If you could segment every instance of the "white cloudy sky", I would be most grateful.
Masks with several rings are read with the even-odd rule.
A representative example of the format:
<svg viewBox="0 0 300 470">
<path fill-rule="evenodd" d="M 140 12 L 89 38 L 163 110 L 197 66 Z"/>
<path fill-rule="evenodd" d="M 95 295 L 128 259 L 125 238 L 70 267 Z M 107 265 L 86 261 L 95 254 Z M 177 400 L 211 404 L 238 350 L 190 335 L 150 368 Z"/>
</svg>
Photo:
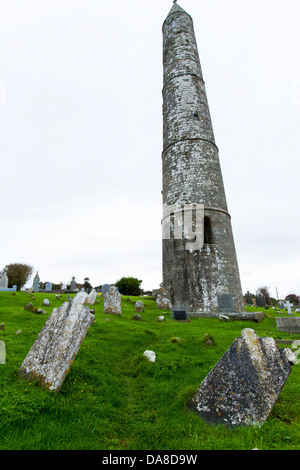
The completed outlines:
<svg viewBox="0 0 300 470">
<path fill-rule="evenodd" d="M 0 0 L 0 87 L 1 223 L 0 242 L 2 267 L 11 262 L 31 263 L 43 281 L 69 282 L 73 274 L 80 283 L 87 276 L 93 285 L 111 283 L 126 275 L 142 278 L 144 289 L 157 288 L 161 280 L 161 243 L 160 224 L 161 214 L 162 88 L 162 48 L 161 25 L 172 5 L 172 0 L 137 1 L 72 0 Z M 299 55 L 300 33 L 300 0 L 208 0 L 181 0 L 180 4 L 193 18 L 223 175 L 229 210 L 231 214 L 243 290 L 254 291 L 263 284 L 269 286 L 272 295 L 282 297 L 290 293 L 300 294 L 299 208 L 300 204 L 300 66 Z"/>
</svg>

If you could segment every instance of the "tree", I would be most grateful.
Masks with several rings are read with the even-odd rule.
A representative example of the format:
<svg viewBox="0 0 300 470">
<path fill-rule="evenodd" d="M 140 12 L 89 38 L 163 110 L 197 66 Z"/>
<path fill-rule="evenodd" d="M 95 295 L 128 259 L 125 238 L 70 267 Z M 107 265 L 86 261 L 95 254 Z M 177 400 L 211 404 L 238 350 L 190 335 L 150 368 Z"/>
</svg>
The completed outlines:
<svg viewBox="0 0 300 470">
<path fill-rule="evenodd" d="M 269 287 L 265 286 L 264 286 L 257 289 L 257 294 L 259 295 L 263 295 L 265 298 L 267 304 L 270 305 L 270 296 Z"/>
<path fill-rule="evenodd" d="M 142 293 L 141 292 L 140 286 L 142 282 L 142 280 L 138 280 L 137 278 L 131 277 L 124 277 L 115 283 L 115 286 L 119 288 L 119 292 L 123 295 L 129 295 L 138 296 Z"/>
<path fill-rule="evenodd" d="M 85 291 L 90 290 L 92 290 L 92 286 L 89 281 L 91 280 L 87 277 L 84 278 L 84 283 L 83 288 L 84 286 Z"/>
<path fill-rule="evenodd" d="M 290 294 L 285 297 L 285 301 L 289 301 L 293 303 L 298 303 L 298 296 L 295 294 Z"/>
<path fill-rule="evenodd" d="M 18 263 L 14 263 L 12 264 L 8 264 L 4 269 L 6 272 L 9 282 L 8 286 L 11 288 L 15 285 L 17 286 L 17 290 L 20 290 L 26 283 L 31 276 L 33 272 L 33 267 L 29 265 Z"/>
</svg>

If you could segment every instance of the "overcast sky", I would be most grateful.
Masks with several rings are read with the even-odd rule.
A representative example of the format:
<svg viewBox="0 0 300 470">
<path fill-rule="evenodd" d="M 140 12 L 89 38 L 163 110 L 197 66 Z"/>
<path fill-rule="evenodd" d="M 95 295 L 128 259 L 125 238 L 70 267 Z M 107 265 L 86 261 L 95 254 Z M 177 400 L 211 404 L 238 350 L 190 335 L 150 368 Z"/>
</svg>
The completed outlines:
<svg viewBox="0 0 300 470">
<path fill-rule="evenodd" d="M 162 280 L 161 232 L 162 72 L 162 24 L 172 6 L 172 0 L 139 1 L 69 0 L 0 0 L 0 85 L 1 225 L 0 240 L 2 269 L 7 263 L 18 262 L 32 264 L 43 282 L 69 282 L 74 275 L 79 283 L 87 276 L 93 285 L 113 283 L 123 276 L 133 276 L 143 280 L 144 290 L 158 287 Z M 183 0 L 178 2 L 193 18 L 200 57 L 220 159 L 228 205 L 231 215 L 243 292 L 267 285 L 273 296 L 283 297 L 290 293 L 300 294 L 300 214 L 300 58 L 300 0 L 200 0 Z"/>
</svg>

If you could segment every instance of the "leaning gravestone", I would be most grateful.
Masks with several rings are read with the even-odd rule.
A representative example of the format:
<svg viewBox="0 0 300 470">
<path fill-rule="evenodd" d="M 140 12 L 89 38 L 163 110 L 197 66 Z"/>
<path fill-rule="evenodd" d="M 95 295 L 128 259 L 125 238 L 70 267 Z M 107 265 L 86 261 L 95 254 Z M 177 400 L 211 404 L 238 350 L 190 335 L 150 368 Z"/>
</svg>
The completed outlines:
<svg viewBox="0 0 300 470">
<path fill-rule="evenodd" d="M 121 315 L 121 294 L 116 290 L 115 286 L 110 286 L 109 290 L 104 296 L 104 313 L 109 313 L 114 314 Z"/>
<path fill-rule="evenodd" d="M 230 426 L 249 425 L 260 425 L 267 419 L 286 381 L 291 370 L 291 365 L 296 363 L 297 358 L 294 352 L 288 348 L 282 349 L 278 348 L 274 339 L 257 337 L 254 330 L 247 328 L 242 330 L 241 337 L 237 338 L 204 380 L 189 404 L 192 409 L 208 422 L 216 424 L 222 423 Z"/>
<path fill-rule="evenodd" d="M 36 380 L 41 384 L 54 391 L 59 390 L 72 363 L 89 328 L 95 317 L 90 313 L 90 309 L 85 306 L 87 299 L 87 293 L 78 293 L 73 300 L 71 298 L 60 307 L 53 310 L 35 342 L 21 366 L 19 370 L 19 374 L 32 380 Z"/>
<path fill-rule="evenodd" d="M 97 293 L 95 289 L 91 289 L 93 290 L 88 294 L 87 301 L 87 303 L 91 305 L 94 305 L 95 302 L 97 297 Z"/>
</svg>

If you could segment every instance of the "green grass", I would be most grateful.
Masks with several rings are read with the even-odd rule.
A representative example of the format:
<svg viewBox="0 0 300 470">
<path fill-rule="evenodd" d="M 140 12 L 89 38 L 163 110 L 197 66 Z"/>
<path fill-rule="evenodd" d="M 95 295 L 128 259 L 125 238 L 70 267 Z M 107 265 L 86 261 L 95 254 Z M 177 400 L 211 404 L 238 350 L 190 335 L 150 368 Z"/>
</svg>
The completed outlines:
<svg viewBox="0 0 300 470">
<path fill-rule="evenodd" d="M 277 331 L 275 317 L 280 314 L 270 309 L 265 311 L 266 317 L 262 323 L 243 321 L 221 322 L 217 319 L 191 319 L 190 323 L 172 322 L 167 312 L 165 322 L 156 322 L 157 317 L 162 314 L 151 299 L 143 299 L 146 308 L 141 321 L 132 320 L 136 297 L 122 297 L 122 316 L 103 314 L 103 299 L 94 305 L 96 322 L 92 324 L 68 373 L 59 393 L 54 393 L 18 376 L 18 370 L 54 307 L 58 307 L 67 300 L 65 295 L 58 301 L 53 294 L 34 294 L 35 300 L 25 293 L 19 292 L 14 296 L 10 293 L 0 292 L 0 324 L 5 323 L 5 330 L 0 330 L 0 340 L 6 344 L 6 364 L 0 364 L 0 450 L 7 450 L 237 450 L 249 450 L 256 448 L 263 450 L 299 450 L 299 417 L 300 365 L 295 365 L 267 421 L 260 427 L 247 427 L 235 429 L 209 425 L 187 408 L 187 403 L 208 373 L 244 328 L 253 328 L 259 336 L 271 336 L 277 339 L 300 339 L 300 335 L 291 335 Z M 42 315 L 24 311 L 24 306 L 32 301 L 35 307 L 44 309 L 48 314 Z M 156 363 L 149 362 L 142 354 L 147 348 L 156 352 Z M 207 333 L 213 340 L 213 344 L 207 345 L 203 339 Z M 43 298 L 50 299 L 50 307 L 42 307 Z M 179 336 L 180 342 L 170 340 Z"/>
</svg>

